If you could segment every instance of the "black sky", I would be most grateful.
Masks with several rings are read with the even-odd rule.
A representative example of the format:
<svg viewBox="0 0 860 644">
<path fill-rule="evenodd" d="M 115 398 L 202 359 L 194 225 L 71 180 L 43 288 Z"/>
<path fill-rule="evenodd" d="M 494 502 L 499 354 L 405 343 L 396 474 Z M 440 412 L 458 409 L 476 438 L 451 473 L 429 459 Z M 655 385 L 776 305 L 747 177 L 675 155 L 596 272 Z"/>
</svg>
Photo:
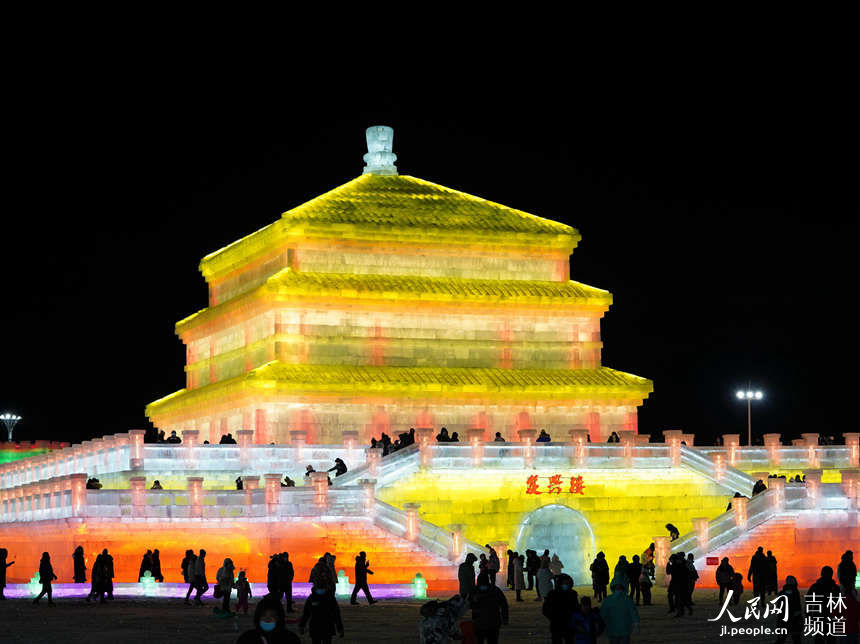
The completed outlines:
<svg viewBox="0 0 860 644">
<path fill-rule="evenodd" d="M 745 407 L 734 400 L 734 390 L 750 381 L 767 395 L 754 411 L 753 430 L 794 436 L 803 431 L 839 432 L 852 425 L 856 326 L 851 309 L 856 295 L 857 169 L 856 117 L 827 79 L 738 63 L 730 69 L 710 72 L 696 68 L 606 70 L 594 83 L 567 73 L 549 79 L 506 77 L 454 86 L 442 79 L 374 92 L 360 91 L 361 82 L 310 88 L 287 75 L 236 80 L 207 69 L 150 68 L 145 74 L 59 65 L 47 77 L 22 74 L 10 83 L 14 117 L 7 121 L 6 207 L 3 217 L 3 363 L 0 407 L 23 415 L 17 438 L 83 439 L 145 426 L 144 404 L 183 387 L 184 348 L 173 332 L 173 323 L 207 305 L 205 283 L 196 266 L 204 255 L 277 219 L 279 214 L 361 173 L 365 126 L 393 125 L 399 170 L 574 226 L 584 235 L 572 258 L 572 278 L 612 291 L 616 302 L 603 320 L 604 364 L 655 380 L 655 392 L 640 411 L 641 431 L 680 428 L 706 436 L 745 430 Z"/>
</svg>

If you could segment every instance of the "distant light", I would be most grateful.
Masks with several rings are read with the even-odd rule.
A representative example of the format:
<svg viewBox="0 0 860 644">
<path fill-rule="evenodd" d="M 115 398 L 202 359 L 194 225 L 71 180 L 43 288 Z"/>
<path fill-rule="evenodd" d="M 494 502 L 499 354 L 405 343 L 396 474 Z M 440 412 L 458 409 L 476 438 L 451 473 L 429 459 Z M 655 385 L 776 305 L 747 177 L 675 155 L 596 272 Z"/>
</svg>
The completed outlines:
<svg viewBox="0 0 860 644">
<path fill-rule="evenodd" d="M 757 391 L 756 393 L 755 391 L 755 399 L 760 400 L 763 398 L 763 394 L 761 391 Z"/>
<path fill-rule="evenodd" d="M 736 395 L 738 399 L 743 399 L 744 397 L 744 392 L 742 391 L 737 391 Z"/>
<path fill-rule="evenodd" d="M 746 393 L 746 397 L 747 399 L 751 399 L 754 397 L 754 393 L 751 391 L 747 391 Z"/>
</svg>

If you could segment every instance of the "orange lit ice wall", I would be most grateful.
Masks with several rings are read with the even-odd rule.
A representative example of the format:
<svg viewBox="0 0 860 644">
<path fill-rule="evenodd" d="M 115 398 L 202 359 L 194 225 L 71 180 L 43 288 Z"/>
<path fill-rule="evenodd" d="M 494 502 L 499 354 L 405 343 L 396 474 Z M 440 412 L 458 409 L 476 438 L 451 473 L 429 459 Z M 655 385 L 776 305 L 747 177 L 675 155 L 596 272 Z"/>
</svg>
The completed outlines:
<svg viewBox="0 0 860 644">
<path fill-rule="evenodd" d="M 637 408 L 651 391 L 651 382 L 602 366 L 600 320 L 613 302 L 609 292 L 570 280 L 570 256 L 581 238 L 574 228 L 416 178 L 398 175 L 393 165 L 368 169 L 365 174 L 283 214 L 278 221 L 202 259 L 200 269 L 209 286 L 209 307 L 177 323 L 176 332 L 187 348 L 186 388 L 149 405 L 146 413 L 156 426 L 167 431 L 194 429 L 210 441 L 225 433 L 251 428 L 256 443 L 289 443 L 291 430 L 305 431 L 308 443 L 341 443 L 343 431 L 358 431 L 362 444 L 383 431 L 398 433 L 413 428 L 446 426 L 451 432 L 479 428 L 514 440 L 518 429 L 537 428 L 565 436 L 571 428 L 587 428 L 595 442 L 620 429 L 636 429 Z"/>
</svg>

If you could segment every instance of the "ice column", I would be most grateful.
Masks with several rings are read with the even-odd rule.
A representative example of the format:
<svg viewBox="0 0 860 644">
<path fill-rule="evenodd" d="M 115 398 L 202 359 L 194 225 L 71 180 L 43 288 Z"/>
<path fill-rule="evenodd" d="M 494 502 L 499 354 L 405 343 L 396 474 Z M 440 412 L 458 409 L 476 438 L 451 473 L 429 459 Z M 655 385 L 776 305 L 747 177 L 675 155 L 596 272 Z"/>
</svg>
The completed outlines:
<svg viewBox="0 0 860 644">
<path fill-rule="evenodd" d="M 432 463 L 432 454 L 434 437 L 433 436 L 433 428 L 416 428 L 416 442 L 418 443 L 420 456 L 420 462 L 422 466 L 429 467 Z"/>
<path fill-rule="evenodd" d="M 723 445 L 727 448 L 728 454 L 728 465 L 733 467 L 737 464 L 740 434 L 723 434 Z"/>
<path fill-rule="evenodd" d="M 634 435 L 636 434 L 631 430 L 619 430 L 619 442 L 623 448 L 624 467 L 631 468 L 633 463 L 633 448 L 635 440 Z"/>
<path fill-rule="evenodd" d="M 367 468 L 369 473 L 374 476 L 378 476 L 379 472 L 379 466 L 381 459 L 382 450 L 377 448 L 366 448 L 365 451 Z"/>
<path fill-rule="evenodd" d="M 271 516 L 276 515 L 280 501 L 281 485 L 280 487 L 281 475 L 277 473 L 269 473 L 264 474 L 265 486 L 265 498 L 267 509 L 267 515 Z"/>
<path fill-rule="evenodd" d="M 777 511 L 782 511 L 785 507 L 785 479 L 781 478 L 768 479 L 768 489 L 772 495 L 774 508 Z"/>
<path fill-rule="evenodd" d="M 130 439 L 130 451 L 129 468 L 133 470 L 143 469 L 144 467 L 143 450 L 145 430 L 131 430 L 128 432 Z"/>
<path fill-rule="evenodd" d="M 529 468 L 534 466 L 535 454 L 535 441 L 537 433 L 537 429 L 521 429 L 518 431 L 519 437 L 519 441 L 524 444 L 523 453 L 525 467 Z"/>
<path fill-rule="evenodd" d="M 860 467 L 860 433 L 843 433 L 845 444 L 849 449 L 849 458 L 851 467 Z"/>
<path fill-rule="evenodd" d="M 748 498 L 744 497 L 738 497 L 731 500 L 736 525 L 743 531 L 746 531 L 747 519 L 747 510 Z"/>
<path fill-rule="evenodd" d="M 372 515 L 375 511 L 376 502 L 375 491 L 376 479 L 359 479 L 358 484 L 362 492 L 363 503 L 365 512 L 369 515 Z"/>
<path fill-rule="evenodd" d="M 655 558 L 656 580 L 659 583 L 666 584 L 666 576 L 665 571 L 669 556 L 670 550 L 670 546 L 669 537 L 664 535 L 653 537 L 653 541 L 655 545 Z"/>
<path fill-rule="evenodd" d="M 697 536 L 697 540 L 699 552 L 702 556 L 707 550 L 709 538 L 709 519 L 705 517 L 697 517 L 692 519 L 692 523 Z"/>
<path fill-rule="evenodd" d="M 307 432 L 304 430 L 290 430 L 291 444 L 296 449 L 296 461 L 299 462 L 303 460 L 303 453 L 307 438 Z"/>
<path fill-rule="evenodd" d="M 328 476 L 327 472 L 313 472 L 311 475 L 311 479 L 314 490 L 314 501 L 317 506 L 322 507 L 326 506 L 329 488 L 328 481 Z"/>
<path fill-rule="evenodd" d="M 419 536 L 418 515 L 420 504 L 414 503 L 407 503 L 402 506 L 407 515 L 406 520 L 406 538 L 411 541 L 417 541 Z"/>
<path fill-rule="evenodd" d="M 483 446 L 484 430 L 481 428 L 472 428 L 467 431 L 468 439 L 471 446 L 472 458 L 472 465 L 475 467 L 480 467 L 483 461 Z"/>
<path fill-rule="evenodd" d="M 586 447 L 588 440 L 588 429 L 583 428 L 569 429 L 569 433 L 574 450 L 574 453 L 572 465 L 579 467 L 585 466 L 586 460 Z"/>
<path fill-rule="evenodd" d="M 246 509 L 246 513 L 250 516 L 252 511 L 254 492 L 259 489 L 259 481 L 260 477 L 257 475 L 243 475 L 242 477 L 244 496 L 244 501 Z"/>
<path fill-rule="evenodd" d="M 681 459 L 680 452 L 682 430 L 663 430 L 664 441 L 670 446 L 670 456 L 671 464 L 674 468 L 680 466 Z"/>
<path fill-rule="evenodd" d="M 818 468 L 819 464 L 817 454 L 817 450 L 819 439 L 819 433 L 802 433 L 801 436 L 808 453 L 807 458 L 809 468 L 814 469 Z"/>
<path fill-rule="evenodd" d="M 452 524 L 448 526 L 452 533 L 452 544 L 451 560 L 458 560 L 463 552 L 463 540 L 464 524 Z"/>
<path fill-rule="evenodd" d="M 860 472 L 853 470 L 841 470 L 841 480 L 843 492 L 848 499 L 848 510 L 858 510 L 858 480 L 860 480 Z"/>
<path fill-rule="evenodd" d="M 768 433 L 763 436 L 764 445 L 768 453 L 768 457 L 772 467 L 779 466 L 781 461 L 781 435 L 778 433 Z"/>
<path fill-rule="evenodd" d="M 72 515 L 76 517 L 83 516 L 86 505 L 86 486 L 87 474 L 83 473 L 74 473 L 69 475 L 71 489 Z"/>
<path fill-rule="evenodd" d="M 815 509 L 818 504 L 818 500 L 820 493 L 822 470 L 813 469 L 805 472 L 804 476 L 807 492 L 807 507 L 810 509 Z"/>
<path fill-rule="evenodd" d="M 203 477 L 187 477 L 187 485 L 189 493 L 190 514 L 192 518 L 202 518 L 203 513 L 202 502 L 202 491 Z"/>
<path fill-rule="evenodd" d="M 129 478 L 131 494 L 132 506 L 132 517 L 145 517 L 146 495 L 146 476 L 133 476 Z"/>
</svg>

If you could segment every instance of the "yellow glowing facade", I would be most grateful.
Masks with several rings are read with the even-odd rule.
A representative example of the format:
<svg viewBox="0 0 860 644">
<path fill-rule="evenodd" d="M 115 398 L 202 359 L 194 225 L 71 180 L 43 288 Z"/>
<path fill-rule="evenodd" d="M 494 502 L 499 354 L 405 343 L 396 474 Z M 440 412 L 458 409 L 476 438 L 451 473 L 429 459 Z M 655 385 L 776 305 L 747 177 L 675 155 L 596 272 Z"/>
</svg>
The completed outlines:
<svg viewBox="0 0 860 644">
<path fill-rule="evenodd" d="M 636 429 L 637 408 L 652 389 L 650 381 L 601 366 L 600 319 L 612 303 L 609 292 L 569 280 L 569 256 L 581 238 L 574 228 L 409 176 L 365 174 L 284 214 L 280 220 L 202 259 L 201 270 L 209 285 L 211 306 L 177 323 L 177 333 L 187 347 L 186 388 L 147 406 L 147 415 L 160 430 L 198 430 L 203 439 L 216 440 L 223 434 L 251 428 L 256 443 L 289 443 L 292 430 L 305 431 L 308 443 L 340 443 L 344 431 L 358 431 L 361 443 L 380 433 L 444 425 L 452 432 L 478 428 L 516 440 L 519 429 L 543 428 L 565 436 L 570 428 L 588 427 L 594 440 L 604 440 L 609 431 Z"/>
</svg>

